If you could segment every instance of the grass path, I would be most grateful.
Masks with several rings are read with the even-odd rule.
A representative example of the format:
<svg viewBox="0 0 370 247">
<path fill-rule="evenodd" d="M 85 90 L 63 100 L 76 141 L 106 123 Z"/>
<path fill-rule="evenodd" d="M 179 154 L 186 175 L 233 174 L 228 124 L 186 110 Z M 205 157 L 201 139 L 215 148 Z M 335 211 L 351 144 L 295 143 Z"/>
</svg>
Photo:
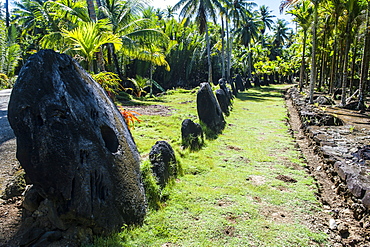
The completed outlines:
<svg viewBox="0 0 370 247">
<path fill-rule="evenodd" d="M 124 231 L 111 239 L 97 240 L 96 245 L 115 246 L 324 246 L 328 245 L 325 234 L 309 224 L 316 213 L 322 209 L 314 195 L 317 190 L 312 179 L 304 169 L 305 164 L 299 153 L 294 147 L 295 143 L 289 132 L 289 128 L 286 124 L 287 116 L 284 100 L 280 92 L 281 86 L 273 86 L 265 89 L 252 89 L 244 93 L 240 93 L 234 101 L 234 106 L 230 116 L 226 117 L 227 125 L 222 134 L 215 140 L 207 140 L 204 148 L 196 152 L 181 149 L 181 122 L 186 118 L 197 119 L 196 106 L 196 91 L 173 92 L 152 103 L 172 107 L 172 116 L 141 116 L 142 121 L 132 132 L 140 152 L 146 159 L 152 145 L 158 140 L 167 140 L 175 150 L 184 172 L 167 191 L 168 197 L 161 210 L 149 212 L 143 226 Z"/>
</svg>

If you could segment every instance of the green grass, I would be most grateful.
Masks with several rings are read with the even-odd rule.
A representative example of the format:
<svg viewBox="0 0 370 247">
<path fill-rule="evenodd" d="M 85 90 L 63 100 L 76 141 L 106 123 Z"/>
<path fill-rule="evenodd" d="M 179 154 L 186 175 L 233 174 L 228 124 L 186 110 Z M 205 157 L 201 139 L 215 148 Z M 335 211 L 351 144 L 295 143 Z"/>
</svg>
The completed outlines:
<svg viewBox="0 0 370 247">
<path fill-rule="evenodd" d="M 201 150 L 194 152 L 181 149 L 181 123 L 186 117 L 197 121 L 196 102 L 196 90 L 188 91 L 172 91 L 167 95 L 157 99 L 147 100 L 145 104 L 159 104 L 171 107 L 172 116 L 140 116 L 142 122 L 136 125 L 132 132 L 140 153 L 145 160 L 151 148 L 157 140 L 166 140 L 171 144 L 181 162 L 183 173 L 170 188 L 168 199 L 162 203 L 161 210 L 150 210 L 142 226 L 126 228 L 120 233 L 107 239 L 100 238 L 96 240 L 94 246 L 324 246 L 328 245 L 326 233 L 311 231 L 305 224 L 306 217 L 320 210 L 320 206 L 315 196 L 316 188 L 313 180 L 304 169 L 305 164 L 299 153 L 294 147 L 294 141 L 288 132 L 286 108 L 280 91 L 283 86 L 273 86 L 263 89 L 252 89 L 239 95 L 235 100 L 232 112 L 226 119 L 227 123 L 225 130 L 215 140 L 206 140 L 205 145 Z M 277 179 L 277 175 L 285 175 L 298 181 L 295 183 L 289 183 Z"/>
</svg>

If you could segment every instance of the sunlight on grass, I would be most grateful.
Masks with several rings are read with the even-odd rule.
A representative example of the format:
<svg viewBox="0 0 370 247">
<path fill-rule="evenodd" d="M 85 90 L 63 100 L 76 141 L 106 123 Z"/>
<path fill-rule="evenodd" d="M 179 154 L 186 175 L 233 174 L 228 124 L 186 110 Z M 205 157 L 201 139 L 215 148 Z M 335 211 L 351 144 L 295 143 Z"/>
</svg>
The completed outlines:
<svg viewBox="0 0 370 247">
<path fill-rule="evenodd" d="M 299 153 L 294 147 L 294 142 L 288 131 L 284 101 L 279 91 L 283 86 L 272 86 L 266 89 L 252 89 L 239 95 L 234 101 L 234 106 L 230 116 L 226 118 L 227 124 L 222 134 L 216 140 L 206 140 L 205 146 L 195 153 L 181 148 L 181 123 L 186 117 L 196 121 L 196 90 L 172 90 L 158 100 L 149 100 L 145 103 L 161 104 L 172 108 L 172 116 L 142 116 L 141 121 L 131 131 L 143 159 L 147 159 L 149 151 L 157 140 L 168 140 L 181 160 L 184 175 L 179 177 L 169 191 L 169 197 L 158 211 L 150 210 L 142 226 L 126 228 L 119 234 L 108 239 L 97 238 L 94 246 L 304 246 L 329 245 L 326 241 L 327 237 L 324 233 L 311 231 L 304 221 L 311 215 L 320 210 L 318 201 L 315 197 L 316 188 L 313 180 L 304 169 L 305 164 Z M 286 182 L 279 179 L 279 175 L 284 175 L 294 182 Z"/>
</svg>

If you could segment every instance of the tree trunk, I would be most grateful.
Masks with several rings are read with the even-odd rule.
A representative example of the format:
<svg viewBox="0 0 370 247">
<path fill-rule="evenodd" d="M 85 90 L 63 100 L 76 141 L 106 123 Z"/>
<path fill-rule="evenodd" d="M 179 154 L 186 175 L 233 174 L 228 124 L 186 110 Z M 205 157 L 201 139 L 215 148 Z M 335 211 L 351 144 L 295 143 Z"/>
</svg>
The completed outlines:
<svg viewBox="0 0 370 247">
<path fill-rule="evenodd" d="M 231 82 L 231 49 L 232 49 L 231 44 L 232 36 L 230 34 L 229 26 L 228 22 L 228 18 L 226 16 L 226 28 L 227 46 L 227 63 L 226 78 L 228 82 Z"/>
<path fill-rule="evenodd" d="M 88 12 L 89 16 L 92 21 L 96 22 L 97 18 L 96 15 L 95 8 L 93 0 L 86 0 L 87 4 Z"/>
<path fill-rule="evenodd" d="M 330 73 L 330 74 L 329 93 L 332 94 L 333 92 L 334 87 L 335 83 L 336 73 L 337 61 L 336 57 L 338 56 L 337 41 L 337 37 L 338 36 L 334 35 L 334 47 L 333 45 L 334 50 L 332 58 Z M 338 25 L 338 15 L 335 15 L 335 23 L 334 30 L 336 30 Z"/>
<path fill-rule="evenodd" d="M 122 80 L 124 79 L 123 76 L 122 72 L 120 68 L 118 60 L 117 55 L 115 52 L 115 49 L 113 44 L 112 43 L 108 43 L 110 44 L 107 44 L 108 50 L 108 52 L 112 58 L 114 66 L 115 71 L 114 71 L 120 78 Z"/>
<path fill-rule="evenodd" d="M 342 87 L 341 106 L 345 106 L 346 104 L 346 92 L 347 88 L 348 72 L 348 62 L 350 46 L 350 21 L 347 21 L 345 36 L 345 46 L 344 57 L 343 72 Z"/>
<path fill-rule="evenodd" d="M 221 17 L 221 27 L 222 27 L 221 31 L 222 51 L 221 50 L 222 54 L 221 56 L 222 62 L 222 78 L 225 78 L 225 39 L 224 41 L 225 37 L 225 33 L 224 22 L 223 17 Z"/>
<path fill-rule="evenodd" d="M 303 87 L 304 83 L 304 79 L 305 65 L 305 54 L 306 44 L 307 34 L 307 30 L 304 30 L 303 45 L 303 49 L 301 63 L 300 73 L 299 86 L 299 91 L 302 92 Z"/>
<path fill-rule="evenodd" d="M 5 2 L 6 22 L 6 27 L 9 27 L 10 25 L 10 20 L 9 5 L 9 0 L 6 0 Z"/>
<path fill-rule="evenodd" d="M 316 54 L 317 40 L 316 42 L 317 37 L 317 33 L 316 31 L 318 23 L 318 4 L 316 0 L 314 3 L 314 21 L 313 26 L 312 49 L 312 61 L 311 68 L 310 83 L 309 102 L 311 104 L 313 103 L 313 99 L 314 89 L 316 82 L 316 72 L 317 74 L 316 67 Z"/>
<path fill-rule="evenodd" d="M 337 39 L 335 36 L 334 41 L 334 50 L 331 63 L 330 79 L 329 88 L 329 93 L 332 94 L 333 92 L 335 81 L 336 76 L 335 74 L 337 65 L 336 61 L 337 63 Z"/>
<path fill-rule="evenodd" d="M 249 48 L 248 57 L 248 77 L 251 78 L 252 78 L 252 54 L 250 46 L 250 44 L 248 44 L 248 50 Z"/>
<path fill-rule="evenodd" d="M 212 77 L 212 66 L 211 61 L 210 46 L 210 42 L 208 30 L 208 25 L 206 22 L 205 26 L 206 38 L 207 48 L 207 52 L 208 68 L 208 83 L 212 83 L 213 82 Z"/>
<path fill-rule="evenodd" d="M 354 76 L 355 74 L 355 68 L 357 56 L 357 39 L 355 39 L 355 42 L 353 46 L 353 52 L 351 68 L 351 76 L 349 88 L 350 90 L 350 95 L 354 94 L 353 93 Z"/>
<path fill-rule="evenodd" d="M 359 89 L 360 90 L 359 95 L 359 105 L 356 107 L 359 109 L 361 105 L 365 102 L 365 88 L 366 82 L 368 78 L 369 69 L 370 53 L 370 32 L 369 28 L 370 22 L 370 1 L 368 1 L 367 11 L 366 16 L 366 30 L 363 54 L 362 56 L 361 71 Z"/>
<path fill-rule="evenodd" d="M 150 98 L 154 97 L 153 96 L 153 82 L 152 78 L 153 74 L 153 64 L 154 63 L 150 62 Z"/>
</svg>

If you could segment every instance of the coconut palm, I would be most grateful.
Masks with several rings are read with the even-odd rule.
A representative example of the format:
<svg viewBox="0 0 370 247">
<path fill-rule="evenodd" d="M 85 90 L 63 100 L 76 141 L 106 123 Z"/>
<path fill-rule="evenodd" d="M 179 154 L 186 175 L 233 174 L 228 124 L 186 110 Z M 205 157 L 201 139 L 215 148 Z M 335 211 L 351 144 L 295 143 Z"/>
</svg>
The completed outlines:
<svg viewBox="0 0 370 247">
<path fill-rule="evenodd" d="M 235 28 L 239 27 L 244 21 L 242 21 L 248 17 L 249 17 L 253 16 L 252 9 L 257 6 L 257 4 L 253 2 L 242 0 L 233 0 L 229 6 L 229 12 L 228 14 L 233 21 L 234 27 Z"/>
<path fill-rule="evenodd" d="M 169 7 L 168 5 L 164 11 L 164 14 L 166 19 L 170 19 L 174 17 L 175 15 L 175 13 L 172 6 L 169 5 Z"/>
<path fill-rule="evenodd" d="M 261 30 L 262 35 L 264 35 L 266 30 L 267 29 L 271 30 L 272 26 L 274 23 L 275 22 L 271 19 L 275 17 L 275 16 L 270 13 L 273 12 L 269 10 L 267 6 L 263 5 L 261 6 L 260 7 L 259 12 L 262 23 L 263 24 Z"/>
<path fill-rule="evenodd" d="M 222 5 L 216 0 L 180 0 L 173 8 L 174 11 L 176 11 L 181 8 L 182 8 L 180 12 L 180 17 L 187 18 L 195 17 L 196 22 L 197 22 L 200 33 L 203 34 L 205 33 L 207 46 L 208 70 L 208 82 L 211 83 L 212 81 L 212 69 L 210 47 L 210 42 L 207 22 L 210 17 L 216 24 L 216 9 L 222 9 Z"/>
<path fill-rule="evenodd" d="M 342 14 L 344 10 L 344 5 L 342 0 L 330 0 L 328 5 L 326 5 L 330 8 L 329 11 L 330 14 L 334 20 L 333 37 L 334 37 L 333 54 L 331 64 L 330 74 L 329 91 L 331 93 L 333 93 L 333 90 L 336 79 L 336 70 L 338 61 L 338 49 L 339 51 L 338 44 L 338 29 L 339 19 Z"/>
<path fill-rule="evenodd" d="M 90 16 L 91 20 L 95 22 L 97 19 L 96 15 L 95 6 L 93 0 L 86 0 L 88 12 L 89 14 L 89 18 Z"/>
<path fill-rule="evenodd" d="M 69 41 L 72 46 L 72 49 L 78 52 L 85 60 L 87 64 L 88 71 L 93 71 L 93 65 L 94 57 L 95 53 L 100 51 L 100 47 L 105 44 L 111 43 L 115 45 L 116 49 L 121 47 L 121 41 L 118 36 L 107 30 L 103 31 L 102 27 L 106 26 L 106 22 L 99 21 L 95 22 L 79 23 L 78 27 L 70 31 L 65 30 L 62 33 L 68 43 Z"/>
<path fill-rule="evenodd" d="M 150 85 L 150 97 L 154 96 L 153 95 L 153 83 L 154 83 L 153 79 L 153 75 L 155 67 L 156 66 L 165 66 L 166 70 L 169 71 L 170 67 L 167 61 L 166 62 L 166 57 L 163 50 L 158 46 L 152 43 L 143 49 L 139 51 L 138 50 L 137 57 L 138 59 L 149 62 L 150 64 L 150 79 L 149 77 Z"/>
<path fill-rule="evenodd" d="M 312 22 L 312 15 L 313 9 L 309 1 L 304 1 L 301 5 L 297 6 L 293 9 L 287 12 L 292 15 L 295 16 L 294 21 L 302 28 L 303 36 L 303 45 L 302 43 L 303 48 L 301 62 L 300 74 L 299 85 L 299 91 L 303 91 L 302 90 L 304 83 L 305 61 L 305 55 L 307 36 L 307 32 Z"/>
<path fill-rule="evenodd" d="M 227 78 L 229 82 L 231 78 L 230 74 L 231 68 L 231 58 L 232 52 L 233 36 L 236 31 L 241 25 L 244 19 L 249 18 L 253 16 L 252 9 L 258 5 L 253 2 L 242 0 L 235 0 L 231 2 L 225 1 L 227 2 L 226 6 L 227 9 L 226 22 L 227 46 Z M 229 28 L 229 24 L 233 26 Z"/>
<path fill-rule="evenodd" d="M 360 109 L 360 106 L 364 104 L 365 100 L 365 87 L 369 72 L 370 51 L 370 28 L 369 30 L 370 22 L 370 1 L 368 1 L 366 12 L 365 31 L 365 37 L 364 46 L 361 65 L 360 83 L 359 86 L 359 103 L 356 109 Z"/>
<path fill-rule="evenodd" d="M 342 91 L 341 104 L 343 107 L 346 103 L 347 79 L 348 79 L 348 64 L 350 47 L 352 40 L 352 32 L 354 24 L 355 23 L 353 23 L 356 17 L 361 14 L 362 9 L 359 1 L 355 0 L 347 0 L 345 6 L 345 7 L 347 11 L 347 17 L 344 35 L 345 44 L 344 57 L 343 72 L 342 87 Z"/>
<path fill-rule="evenodd" d="M 112 33 L 120 37 L 122 44 L 121 50 L 119 52 L 123 55 L 132 58 L 138 58 L 138 51 L 142 51 L 144 43 L 152 43 L 161 42 L 168 43 L 166 35 L 162 32 L 153 28 L 153 21 L 148 18 L 138 18 L 138 15 L 144 11 L 144 6 L 141 2 L 133 1 L 105 0 L 102 4 L 101 10 L 107 18 L 112 28 Z M 116 52 L 116 50 L 114 46 L 110 44 L 107 45 L 110 56 L 113 60 L 115 71 L 122 79 L 123 77 Z M 148 9 L 147 7 L 145 14 L 149 17 L 155 17 L 154 9 Z"/>
<path fill-rule="evenodd" d="M 240 27 L 235 30 L 236 38 L 238 39 L 239 43 L 243 45 L 248 48 L 249 52 L 248 57 L 248 77 L 251 78 L 252 68 L 252 60 L 251 45 L 252 41 L 256 41 L 257 40 L 260 27 L 262 24 L 260 20 L 255 16 L 257 15 L 251 16 L 246 16 L 243 21 Z"/>
<path fill-rule="evenodd" d="M 288 38 L 288 31 L 291 29 L 287 27 L 287 23 L 286 21 L 282 19 L 278 19 L 273 29 L 274 31 L 274 36 L 273 34 L 274 42 L 273 40 L 274 45 L 278 47 L 282 47 L 285 43 L 285 42 Z"/>
<path fill-rule="evenodd" d="M 310 83 L 309 103 L 313 104 L 313 99 L 314 89 L 316 82 L 316 77 L 317 72 L 316 68 L 316 64 L 317 42 L 317 37 L 318 15 L 318 9 L 319 3 L 323 0 L 310 0 L 313 4 L 314 6 L 313 11 L 313 15 L 312 36 L 312 52 L 311 56 L 312 62 L 311 62 Z M 303 1 L 305 0 L 283 0 L 280 6 L 280 10 L 283 11 L 283 9 L 290 6 L 298 3 Z"/>
<path fill-rule="evenodd" d="M 5 0 L 5 5 L 4 3 L 5 7 L 4 5 L 5 9 L 5 19 L 6 27 L 9 27 L 10 25 L 10 20 L 9 5 L 9 0 Z"/>
</svg>

